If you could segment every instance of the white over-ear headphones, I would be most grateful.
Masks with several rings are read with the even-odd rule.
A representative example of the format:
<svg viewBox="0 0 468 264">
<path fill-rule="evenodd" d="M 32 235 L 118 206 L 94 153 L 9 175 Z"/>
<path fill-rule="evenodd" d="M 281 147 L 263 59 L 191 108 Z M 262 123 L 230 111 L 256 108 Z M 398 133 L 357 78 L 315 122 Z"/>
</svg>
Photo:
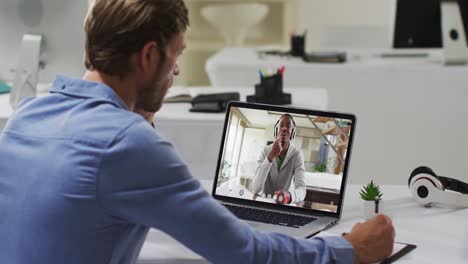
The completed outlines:
<svg viewBox="0 0 468 264">
<path fill-rule="evenodd" d="M 291 140 L 295 138 L 296 132 L 296 126 L 295 122 L 293 118 L 290 114 L 283 114 L 278 120 L 275 125 L 273 131 L 273 135 L 276 140 L 278 133 L 278 126 L 280 122 L 280 121 L 284 116 L 288 116 L 291 119 L 293 127 L 291 132 L 290 139 Z"/>
<path fill-rule="evenodd" d="M 442 204 L 460 207 L 468 207 L 468 184 L 458 180 L 446 177 L 438 176 L 429 167 L 421 166 L 413 170 L 408 180 L 408 186 L 413 197 L 420 203 L 427 207 L 431 206 L 433 204 Z"/>
</svg>

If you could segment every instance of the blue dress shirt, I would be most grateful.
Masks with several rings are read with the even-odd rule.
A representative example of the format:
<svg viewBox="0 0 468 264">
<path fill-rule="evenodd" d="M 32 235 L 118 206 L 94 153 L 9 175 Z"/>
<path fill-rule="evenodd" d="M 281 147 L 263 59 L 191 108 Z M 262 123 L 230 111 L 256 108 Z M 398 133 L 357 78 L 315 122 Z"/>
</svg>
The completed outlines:
<svg viewBox="0 0 468 264">
<path fill-rule="evenodd" d="M 0 262 L 10 264 L 51 264 L 136 263 L 140 250 L 150 227 L 162 230 L 213 263 L 352 263 L 354 255 L 353 247 L 342 237 L 296 239 L 280 234 L 268 234 L 256 232 L 248 225 L 240 221 L 206 192 L 192 175 L 171 144 L 164 139 L 139 115 L 129 111 L 125 104 L 110 87 L 98 83 L 58 76 L 49 95 L 36 99 L 26 99 L 10 119 L 0 137 Z"/>
</svg>

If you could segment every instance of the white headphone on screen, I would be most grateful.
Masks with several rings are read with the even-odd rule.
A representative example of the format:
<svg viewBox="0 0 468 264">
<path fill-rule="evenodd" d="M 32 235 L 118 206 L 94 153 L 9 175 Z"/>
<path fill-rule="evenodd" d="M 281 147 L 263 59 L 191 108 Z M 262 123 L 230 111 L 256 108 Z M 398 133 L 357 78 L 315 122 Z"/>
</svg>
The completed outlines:
<svg viewBox="0 0 468 264">
<path fill-rule="evenodd" d="M 450 205 L 458 207 L 468 207 L 468 184 L 458 180 L 446 177 L 436 175 L 431 168 L 424 166 L 420 166 L 413 170 L 408 180 L 408 186 L 413 197 L 421 204 L 427 207 L 431 206 L 433 204 L 439 204 Z"/>
</svg>

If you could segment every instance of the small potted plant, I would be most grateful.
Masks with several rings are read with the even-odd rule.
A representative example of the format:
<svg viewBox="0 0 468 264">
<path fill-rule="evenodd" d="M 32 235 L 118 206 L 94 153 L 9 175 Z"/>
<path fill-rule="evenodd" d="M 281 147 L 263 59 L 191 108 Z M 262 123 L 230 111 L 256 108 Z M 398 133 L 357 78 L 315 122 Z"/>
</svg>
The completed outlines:
<svg viewBox="0 0 468 264">
<path fill-rule="evenodd" d="M 360 195 L 363 200 L 363 211 L 364 217 L 365 219 L 369 219 L 373 217 L 374 215 L 382 212 L 383 204 L 382 197 L 383 193 L 380 190 L 379 186 L 377 185 L 371 180 L 371 182 L 363 187 L 360 192 Z"/>
</svg>

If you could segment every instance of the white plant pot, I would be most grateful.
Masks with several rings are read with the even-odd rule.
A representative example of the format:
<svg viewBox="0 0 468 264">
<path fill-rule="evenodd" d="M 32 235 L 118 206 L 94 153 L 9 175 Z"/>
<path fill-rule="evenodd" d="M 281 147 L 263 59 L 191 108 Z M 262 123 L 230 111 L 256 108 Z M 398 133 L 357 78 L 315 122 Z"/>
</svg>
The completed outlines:
<svg viewBox="0 0 468 264">
<path fill-rule="evenodd" d="M 383 200 L 373 201 L 364 201 L 363 199 L 363 216 L 365 219 L 369 219 L 375 216 L 376 214 L 383 213 Z"/>
</svg>

